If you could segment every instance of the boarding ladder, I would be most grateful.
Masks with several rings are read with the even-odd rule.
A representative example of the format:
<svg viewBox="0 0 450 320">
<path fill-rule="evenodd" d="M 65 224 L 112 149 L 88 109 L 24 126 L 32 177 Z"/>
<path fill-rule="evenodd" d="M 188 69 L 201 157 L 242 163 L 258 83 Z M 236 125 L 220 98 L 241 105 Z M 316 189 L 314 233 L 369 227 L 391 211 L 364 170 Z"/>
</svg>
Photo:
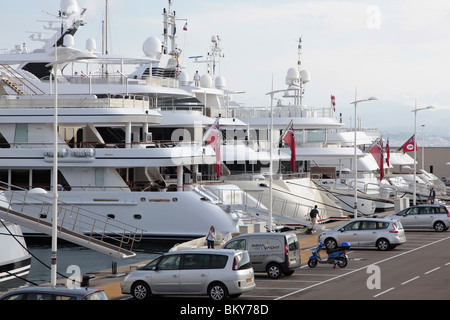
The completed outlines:
<svg viewBox="0 0 450 320">
<path fill-rule="evenodd" d="M 69 204 L 58 202 L 57 231 L 57 237 L 76 244 L 102 253 L 120 259 L 125 259 L 133 257 L 136 255 L 132 250 L 134 244 L 142 239 L 144 230 L 118 221 L 113 219 L 107 218 L 95 213 Z M 0 190 L 0 218 L 17 224 L 23 227 L 31 229 L 43 234 L 52 235 L 52 204 L 51 193 L 44 195 L 21 190 L 4 192 Z"/>
<path fill-rule="evenodd" d="M 18 95 L 23 95 L 27 94 L 31 95 L 44 94 L 44 92 L 29 80 L 24 77 L 17 71 L 8 64 L 0 64 L 0 84 L 4 84 L 11 89 Z M 2 86 L 0 89 L 0 94 L 9 94 Z"/>
</svg>

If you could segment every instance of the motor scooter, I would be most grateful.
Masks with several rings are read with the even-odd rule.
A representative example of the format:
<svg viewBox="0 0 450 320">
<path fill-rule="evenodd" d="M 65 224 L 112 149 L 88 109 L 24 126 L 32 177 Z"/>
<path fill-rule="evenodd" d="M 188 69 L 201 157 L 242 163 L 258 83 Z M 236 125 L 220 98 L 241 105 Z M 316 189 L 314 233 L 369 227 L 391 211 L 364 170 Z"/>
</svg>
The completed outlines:
<svg viewBox="0 0 450 320">
<path fill-rule="evenodd" d="M 308 261 L 308 267 L 312 268 L 316 267 L 318 263 L 327 264 L 334 264 L 333 269 L 337 265 L 341 268 L 347 267 L 348 262 L 348 258 L 345 250 L 349 249 L 351 245 L 347 242 L 343 242 L 340 247 L 333 249 L 327 249 L 328 259 L 322 259 L 320 255 L 320 251 L 325 245 L 320 241 L 318 247 L 314 249 L 311 256 Z"/>
</svg>

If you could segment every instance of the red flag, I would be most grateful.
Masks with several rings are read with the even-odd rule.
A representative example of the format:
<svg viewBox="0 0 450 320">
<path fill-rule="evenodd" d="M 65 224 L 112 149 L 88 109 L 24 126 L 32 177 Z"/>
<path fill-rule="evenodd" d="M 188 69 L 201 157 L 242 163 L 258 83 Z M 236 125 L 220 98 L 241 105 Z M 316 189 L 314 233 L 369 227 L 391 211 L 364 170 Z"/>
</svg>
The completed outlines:
<svg viewBox="0 0 450 320">
<path fill-rule="evenodd" d="M 335 100 L 335 96 L 333 95 L 331 95 L 331 104 L 333 108 L 333 111 L 335 111 L 335 104 L 336 106 Z"/>
<path fill-rule="evenodd" d="M 219 127 L 218 121 L 216 121 L 208 131 L 204 140 L 205 141 L 211 145 L 215 153 L 216 157 L 216 166 L 215 171 L 216 169 L 217 178 L 220 178 L 221 172 L 221 154 L 220 150 L 221 142 L 221 133 Z"/>
<path fill-rule="evenodd" d="M 383 153 L 384 155 L 383 146 L 381 139 L 378 139 L 378 140 L 375 144 L 369 151 L 372 155 L 376 161 L 379 167 L 380 171 L 380 181 L 383 179 L 384 175 L 384 158 Z"/>
<path fill-rule="evenodd" d="M 390 153 L 389 140 L 388 138 L 385 150 L 387 155 L 386 162 L 387 166 L 390 166 Z"/>
<path fill-rule="evenodd" d="M 187 31 L 187 22 L 186 22 L 183 28 L 184 31 Z"/>
<path fill-rule="evenodd" d="M 418 150 L 417 145 L 417 143 L 415 141 L 415 136 L 413 135 L 410 139 L 403 144 L 401 148 L 403 151 L 404 152 L 409 152 L 414 151 L 414 147 L 416 151 Z"/>
<path fill-rule="evenodd" d="M 291 157 L 290 164 L 292 168 L 293 172 L 295 172 L 295 162 L 296 158 L 295 143 L 294 129 L 293 128 L 292 122 L 291 122 L 286 133 L 283 138 L 283 141 L 289 145 L 291 153 Z"/>
</svg>

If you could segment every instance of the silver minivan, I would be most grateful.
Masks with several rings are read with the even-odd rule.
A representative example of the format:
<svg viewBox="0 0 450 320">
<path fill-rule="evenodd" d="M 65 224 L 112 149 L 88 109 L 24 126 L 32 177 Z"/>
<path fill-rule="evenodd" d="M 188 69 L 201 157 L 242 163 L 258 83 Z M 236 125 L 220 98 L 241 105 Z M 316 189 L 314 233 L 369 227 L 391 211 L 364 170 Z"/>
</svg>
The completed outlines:
<svg viewBox="0 0 450 320">
<path fill-rule="evenodd" d="M 401 222 L 396 220 L 377 218 L 358 218 L 345 223 L 336 228 L 327 230 L 321 233 L 318 237 L 318 241 L 323 242 L 328 249 L 333 249 L 339 246 L 344 242 L 349 242 L 352 247 L 376 247 L 381 251 L 392 249 L 401 244 L 406 242 L 406 236 Z"/>
<path fill-rule="evenodd" d="M 405 229 L 414 228 L 431 228 L 438 232 L 446 231 L 450 226 L 450 211 L 448 206 L 442 205 L 424 204 L 426 205 L 420 205 L 412 206 L 392 215 L 387 216 L 386 218 L 396 219 L 400 221 Z"/>
<path fill-rule="evenodd" d="M 142 300 L 147 299 L 152 295 L 207 295 L 214 300 L 222 300 L 228 297 L 237 297 L 241 294 L 255 288 L 254 273 L 248 252 L 244 251 L 234 251 L 219 249 L 194 249 L 182 251 L 169 252 L 156 258 L 146 265 L 131 272 L 121 281 L 121 291 L 125 294 L 132 294 L 135 299 Z"/>
<path fill-rule="evenodd" d="M 283 274 L 287 276 L 292 275 L 296 269 L 300 267 L 300 251 L 298 239 L 295 233 L 252 233 L 238 236 L 228 241 L 222 248 L 226 249 L 247 250 L 249 254 L 252 265 L 255 272 L 267 272 L 270 278 L 277 279 Z"/>
</svg>

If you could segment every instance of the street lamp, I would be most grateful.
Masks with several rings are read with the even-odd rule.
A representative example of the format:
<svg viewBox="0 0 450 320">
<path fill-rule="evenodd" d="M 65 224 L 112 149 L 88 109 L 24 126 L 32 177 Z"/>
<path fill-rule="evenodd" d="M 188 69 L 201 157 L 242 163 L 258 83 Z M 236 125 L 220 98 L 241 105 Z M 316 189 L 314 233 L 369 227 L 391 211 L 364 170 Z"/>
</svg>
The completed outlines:
<svg viewBox="0 0 450 320">
<path fill-rule="evenodd" d="M 354 157 L 354 218 L 357 218 L 357 200 L 358 202 L 357 193 L 357 104 L 361 102 L 371 101 L 375 100 L 379 100 L 375 97 L 371 97 L 367 99 L 356 100 L 350 103 L 355 105 L 354 106 Z"/>
<path fill-rule="evenodd" d="M 423 124 L 421 125 L 422 129 L 422 158 L 421 163 L 422 161 L 422 169 L 423 171 L 425 167 L 424 164 L 424 160 L 425 162 L 424 157 L 424 129 L 425 125 Z"/>
<path fill-rule="evenodd" d="M 417 112 L 423 110 L 435 109 L 434 108 L 433 106 L 429 106 L 422 108 L 417 108 L 417 98 L 415 102 L 415 108 L 410 112 L 414 112 L 414 160 L 414 170 L 413 197 L 413 205 L 416 205 L 416 195 L 417 189 L 416 184 L 416 166 L 417 168 L 416 159 L 416 137 L 417 117 Z"/>
</svg>

